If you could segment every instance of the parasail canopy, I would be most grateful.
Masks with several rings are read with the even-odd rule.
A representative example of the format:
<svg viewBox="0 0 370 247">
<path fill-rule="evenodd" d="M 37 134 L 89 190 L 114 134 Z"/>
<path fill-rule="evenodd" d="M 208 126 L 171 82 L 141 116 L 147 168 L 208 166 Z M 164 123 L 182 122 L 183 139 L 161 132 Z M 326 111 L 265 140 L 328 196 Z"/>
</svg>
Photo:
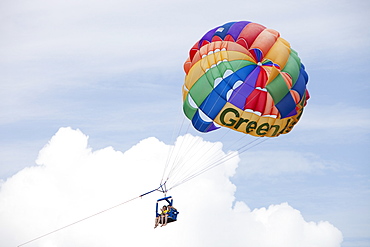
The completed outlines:
<svg viewBox="0 0 370 247">
<path fill-rule="evenodd" d="M 183 110 L 187 118 L 190 119 L 194 128 L 201 132 L 210 132 L 221 127 L 225 127 L 258 137 L 275 137 L 290 132 L 301 116 L 309 96 L 306 86 L 308 80 L 308 76 L 297 52 L 292 49 L 287 41 L 283 39 L 277 31 L 265 27 L 259 24 L 245 21 L 227 23 L 208 31 L 191 49 L 187 60 L 184 65 L 186 75 L 183 87 Z"/>
</svg>

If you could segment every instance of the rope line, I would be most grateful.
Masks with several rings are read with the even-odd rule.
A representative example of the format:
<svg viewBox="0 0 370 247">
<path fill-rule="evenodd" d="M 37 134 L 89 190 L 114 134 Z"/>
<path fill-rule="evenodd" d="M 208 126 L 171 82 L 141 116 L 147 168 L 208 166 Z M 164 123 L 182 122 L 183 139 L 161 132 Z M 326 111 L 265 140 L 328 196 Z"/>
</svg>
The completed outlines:
<svg viewBox="0 0 370 247">
<path fill-rule="evenodd" d="M 174 188 L 198 176 L 211 169 L 220 165 L 237 156 L 260 144 L 266 141 L 271 138 L 266 138 L 261 141 L 247 148 L 243 147 L 240 149 L 239 150 L 241 151 L 234 152 L 230 152 L 221 159 L 217 161 L 202 169 L 190 176 L 185 178 L 182 180 L 178 182 L 168 189 L 169 190 Z M 256 140 L 254 140 L 250 143 L 247 146 L 258 140 L 257 138 Z"/>
<path fill-rule="evenodd" d="M 234 152 L 229 152 L 221 157 L 220 155 L 211 156 L 206 154 L 213 153 L 219 148 L 220 141 L 224 139 L 233 130 L 229 129 L 223 129 L 223 132 L 218 142 L 211 142 L 207 144 L 208 141 L 197 142 L 198 138 L 192 138 L 193 136 L 188 134 L 190 123 L 187 124 L 186 131 L 187 133 L 182 137 L 181 142 L 174 146 L 169 155 L 174 156 L 166 160 L 173 165 L 166 166 L 168 170 L 163 173 L 168 175 L 165 180 L 166 186 L 166 192 L 190 180 L 215 167 L 222 164 L 231 159 L 266 141 L 266 140 L 271 138 L 254 137 L 254 139 L 246 143 L 245 140 L 251 136 L 243 134 L 234 141 L 230 143 L 228 147 L 223 144 L 223 149 L 231 150 L 229 148 L 233 146 L 238 147 Z M 181 133 L 184 126 L 182 123 L 179 133 Z M 206 155 L 199 155 L 203 153 Z"/>
<path fill-rule="evenodd" d="M 220 135 L 218 142 L 211 141 L 211 145 L 203 141 L 199 143 L 197 138 L 190 138 L 194 136 L 189 134 L 189 130 L 191 123 L 189 122 L 187 126 L 184 126 L 184 116 L 180 129 L 177 133 L 181 133 L 183 128 L 186 129 L 186 134 L 182 136 L 181 142 L 174 146 L 168 155 L 172 157 L 167 157 L 167 162 L 172 164 L 167 164 L 163 174 L 166 174 L 166 179 L 161 181 L 161 183 L 167 183 L 166 192 L 190 180 L 215 167 L 222 164 L 231 159 L 266 141 L 266 140 L 271 138 L 256 137 L 252 140 L 246 143 L 245 140 L 252 136 L 245 134 L 243 134 L 234 141 L 230 143 L 229 147 L 224 146 L 223 149 L 230 150 L 231 147 L 239 147 L 233 152 L 229 152 L 225 155 L 221 157 L 218 155 L 212 156 L 206 154 L 211 153 L 217 148 L 220 141 L 225 139 L 233 130 L 229 129 L 222 129 L 225 131 Z M 203 153 L 206 155 L 199 155 Z"/>
<path fill-rule="evenodd" d="M 165 175 L 166 170 L 170 163 L 170 160 L 174 151 L 174 147 L 173 149 L 171 149 L 170 153 L 167 157 L 166 163 L 163 172 L 160 184 L 163 184 L 163 182 Z M 185 118 L 182 118 L 182 121 L 181 126 L 178 131 L 177 136 L 180 136 L 180 133 L 185 121 Z M 173 129 L 171 141 L 172 140 L 174 139 L 175 127 Z M 177 116 L 180 117 L 180 115 Z"/>
<path fill-rule="evenodd" d="M 72 226 L 77 224 L 81 222 L 101 214 L 118 207 L 134 200 L 135 200 L 155 191 L 158 191 L 163 192 L 159 190 L 162 186 L 162 183 L 158 188 L 131 199 L 106 209 L 91 215 L 81 219 L 69 224 L 52 231 L 35 238 L 21 244 L 16 247 L 18 247 L 23 246 L 30 243 L 40 239 L 57 232 Z"/>
</svg>

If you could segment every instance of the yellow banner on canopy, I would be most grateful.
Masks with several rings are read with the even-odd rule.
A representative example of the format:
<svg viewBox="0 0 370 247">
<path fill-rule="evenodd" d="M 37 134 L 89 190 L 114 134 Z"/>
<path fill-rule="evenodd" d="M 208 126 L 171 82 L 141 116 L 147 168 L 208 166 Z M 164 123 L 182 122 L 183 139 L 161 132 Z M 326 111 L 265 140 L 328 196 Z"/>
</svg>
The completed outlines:
<svg viewBox="0 0 370 247">
<path fill-rule="evenodd" d="M 235 130 L 241 132 L 255 136 L 260 137 L 266 136 L 267 137 L 275 137 L 281 134 L 288 133 L 298 121 L 300 116 L 302 113 L 303 108 L 294 116 L 282 119 L 272 117 L 268 116 L 260 116 L 252 112 L 243 111 L 230 103 L 226 103 L 225 105 L 214 120 L 218 124 L 222 126 L 230 128 Z"/>
</svg>

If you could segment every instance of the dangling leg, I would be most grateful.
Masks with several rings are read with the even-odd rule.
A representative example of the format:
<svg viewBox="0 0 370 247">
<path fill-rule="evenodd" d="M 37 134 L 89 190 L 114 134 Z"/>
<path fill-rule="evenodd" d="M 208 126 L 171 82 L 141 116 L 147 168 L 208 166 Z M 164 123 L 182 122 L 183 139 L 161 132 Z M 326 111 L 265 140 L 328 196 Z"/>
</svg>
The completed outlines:
<svg viewBox="0 0 370 247">
<path fill-rule="evenodd" d="M 155 227 L 154 227 L 155 229 L 158 225 L 160 220 L 160 216 L 159 216 L 155 218 Z"/>
<path fill-rule="evenodd" d="M 165 213 L 163 222 L 162 226 L 168 225 L 167 224 L 168 215 L 166 214 Z"/>
<path fill-rule="evenodd" d="M 162 227 L 164 223 L 164 215 L 159 216 L 161 217 L 161 222 L 160 223 Z"/>
</svg>

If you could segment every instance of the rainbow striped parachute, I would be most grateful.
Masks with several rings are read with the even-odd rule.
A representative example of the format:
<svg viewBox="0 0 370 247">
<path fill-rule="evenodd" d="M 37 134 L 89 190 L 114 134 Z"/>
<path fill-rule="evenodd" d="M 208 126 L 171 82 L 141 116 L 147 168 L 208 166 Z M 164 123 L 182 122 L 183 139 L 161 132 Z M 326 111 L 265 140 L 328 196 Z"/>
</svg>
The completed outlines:
<svg viewBox="0 0 370 247">
<path fill-rule="evenodd" d="M 205 132 L 213 131 L 223 126 L 255 136 L 261 136 L 273 137 L 290 132 L 301 116 L 309 96 L 306 86 L 308 78 L 305 68 L 297 54 L 290 46 L 288 42 L 282 38 L 278 32 L 258 24 L 246 21 L 226 23 L 209 31 L 190 49 L 189 56 L 184 65 L 186 76 L 183 88 L 183 110 L 188 119 L 192 120 L 192 124 L 198 131 Z"/>
</svg>

